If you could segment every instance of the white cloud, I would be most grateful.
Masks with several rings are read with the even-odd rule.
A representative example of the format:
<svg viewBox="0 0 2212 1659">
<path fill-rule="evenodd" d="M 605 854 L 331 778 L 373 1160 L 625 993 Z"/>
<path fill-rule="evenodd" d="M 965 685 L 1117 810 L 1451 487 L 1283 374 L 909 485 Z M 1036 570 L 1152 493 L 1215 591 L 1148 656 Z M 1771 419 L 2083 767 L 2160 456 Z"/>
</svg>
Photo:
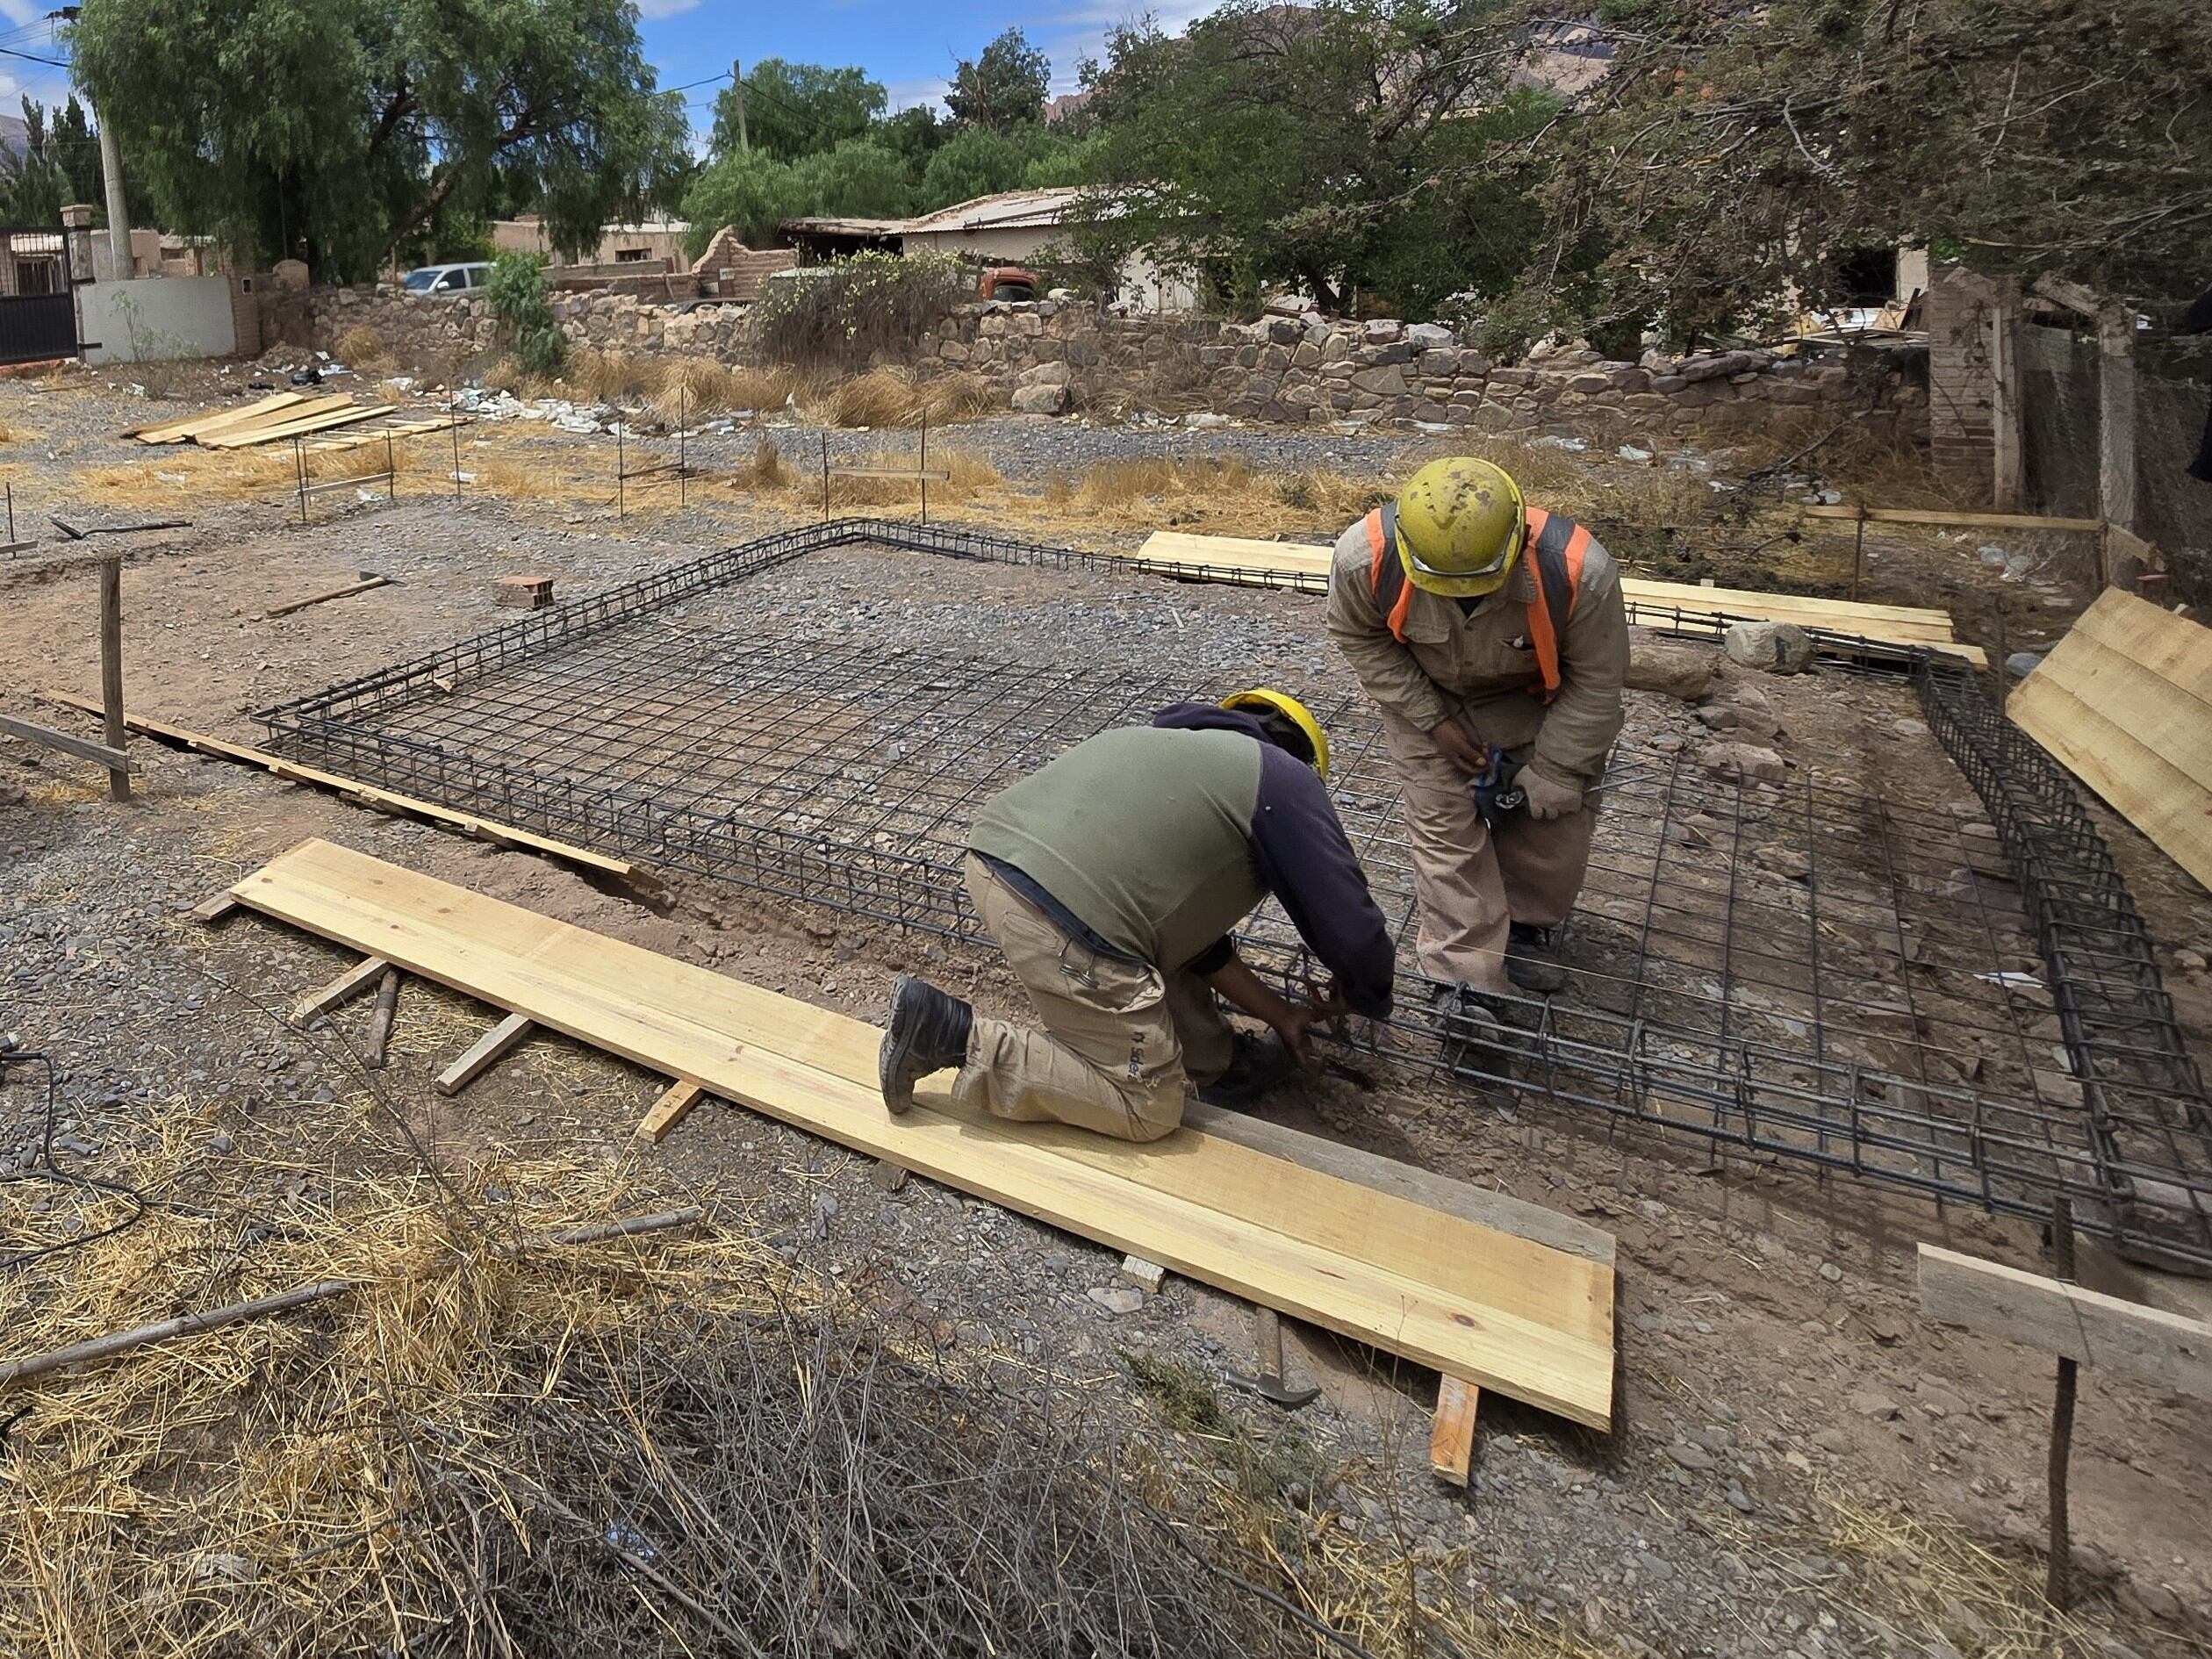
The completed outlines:
<svg viewBox="0 0 2212 1659">
<path fill-rule="evenodd" d="M 637 0 L 639 14 L 645 19 L 659 19 L 683 14 L 697 8 L 701 0 Z M 0 9 L 6 9 L 14 0 L 0 0 Z"/>
<path fill-rule="evenodd" d="M 935 104 L 940 103 L 950 88 L 951 83 L 945 76 L 918 79 L 892 83 L 887 89 L 889 109 L 894 111 L 923 104 Z"/>
<path fill-rule="evenodd" d="M 1055 11 L 1023 21 L 1033 42 L 1047 54 L 1052 64 L 1052 90 L 1056 95 L 1078 90 L 1076 67 L 1086 56 L 1103 61 L 1107 36 L 1116 28 L 1149 20 L 1167 34 L 1178 33 L 1192 21 L 1217 9 L 1223 0 L 1153 0 L 1153 4 L 1128 0 L 1079 0 Z"/>
<path fill-rule="evenodd" d="M 19 28 L 27 28 L 44 21 L 50 8 L 40 0 L 0 0 L 0 15 Z"/>
</svg>

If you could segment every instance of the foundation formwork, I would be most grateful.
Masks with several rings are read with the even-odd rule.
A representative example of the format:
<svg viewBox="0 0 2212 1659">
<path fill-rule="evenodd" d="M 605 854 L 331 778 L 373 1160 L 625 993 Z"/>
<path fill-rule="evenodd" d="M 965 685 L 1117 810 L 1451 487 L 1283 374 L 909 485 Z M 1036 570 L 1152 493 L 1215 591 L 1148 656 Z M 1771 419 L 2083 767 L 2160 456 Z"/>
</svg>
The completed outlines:
<svg viewBox="0 0 2212 1659">
<path fill-rule="evenodd" d="M 2140 1259 L 2212 1270 L 2212 1119 L 2132 904 L 2068 780 L 1993 710 L 1965 673 L 1889 652 L 1986 808 L 1981 820 L 1814 783 L 1714 779 L 1682 756 L 1624 743 L 1609 777 L 1590 879 L 1564 944 L 1575 984 L 1561 997 L 1518 1003 L 1509 1028 L 1469 1023 L 1418 974 L 1403 971 L 1392 1021 L 1354 1027 L 1336 1057 L 1351 1070 L 1385 1063 L 1437 1073 L 1473 1089 L 1640 1121 L 1933 1197 L 2040 1217 L 2059 1199 Z M 1037 571 L 1125 570 L 1117 560 L 964 531 L 844 520 L 747 543 L 264 714 L 277 748 L 328 769 L 604 850 L 901 926 L 977 938 L 957 873 L 972 814 L 993 792 L 1091 733 L 1253 681 L 1255 666 L 1216 647 L 1120 638 L 1110 601 L 1031 601 L 1018 630 L 986 600 L 934 597 L 926 580 L 900 604 L 842 607 L 822 599 L 838 558 L 915 554 Z M 1315 662 L 1296 677 L 1332 735 L 1336 805 L 1411 964 L 1415 908 L 1387 749 L 1364 699 Z M 1247 954 L 1294 983 L 1311 966 L 1272 903 L 1249 928 Z"/>
</svg>

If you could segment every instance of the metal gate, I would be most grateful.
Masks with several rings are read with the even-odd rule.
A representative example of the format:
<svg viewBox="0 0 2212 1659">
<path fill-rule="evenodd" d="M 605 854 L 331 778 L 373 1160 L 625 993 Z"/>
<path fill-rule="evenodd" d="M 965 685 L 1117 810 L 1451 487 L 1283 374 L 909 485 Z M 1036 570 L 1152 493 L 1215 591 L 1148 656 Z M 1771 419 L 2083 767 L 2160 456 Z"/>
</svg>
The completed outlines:
<svg viewBox="0 0 2212 1659">
<path fill-rule="evenodd" d="M 0 227 L 0 365 L 77 356 L 80 351 L 75 298 L 71 276 L 68 233 L 58 228 Z"/>
</svg>

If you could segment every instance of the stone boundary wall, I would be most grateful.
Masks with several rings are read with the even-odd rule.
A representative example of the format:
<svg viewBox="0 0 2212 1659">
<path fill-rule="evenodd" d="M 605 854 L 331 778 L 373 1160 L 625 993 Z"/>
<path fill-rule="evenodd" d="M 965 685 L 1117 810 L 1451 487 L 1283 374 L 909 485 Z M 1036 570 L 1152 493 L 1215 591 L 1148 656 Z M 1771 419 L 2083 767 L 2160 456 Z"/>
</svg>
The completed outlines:
<svg viewBox="0 0 2212 1659">
<path fill-rule="evenodd" d="M 1119 318 L 1052 300 L 964 305 L 901 363 L 923 380 L 956 373 L 980 376 L 1011 410 L 1044 414 L 1152 405 L 1285 424 L 1416 422 L 1497 431 L 1569 428 L 1603 437 L 1724 435 L 1770 420 L 1777 409 L 1859 415 L 1878 434 L 1924 441 L 1927 430 L 1926 383 L 1895 353 L 1840 350 L 1819 361 L 1783 358 L 1759 349 L 1612 361 L 1586 348 L 1538 345 L 1519 364 L 1498 364 L 1440 325 L 1326 320 L 1315 313 L 1242 323 L 1194 318 Z M 446 363 L 460 373 L 492 352 L 495 327 L 481 299 L 411 300 L 354 290 L 270 294 L 263 318 L 267 339 L 330 349 L 351 328 L 368 327 L 384 339 L 388 354 L 404 364 Z M 750 361 L 743 307 L 707 305 L 687 312 L 616 292 L 556 295 L 551 308 L 574 346 Z"/>
</svg>

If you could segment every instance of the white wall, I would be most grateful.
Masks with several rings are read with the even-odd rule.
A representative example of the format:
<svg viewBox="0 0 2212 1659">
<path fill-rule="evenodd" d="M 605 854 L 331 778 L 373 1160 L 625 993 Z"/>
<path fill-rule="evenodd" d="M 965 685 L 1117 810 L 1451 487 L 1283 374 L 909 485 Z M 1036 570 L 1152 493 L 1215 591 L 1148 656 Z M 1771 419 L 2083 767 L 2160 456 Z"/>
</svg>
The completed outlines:
<svg viewBox="0 0 2212 1659">
<path fill-rule="evenodd" d="M 950 252 L 984 262 L 1020 264 L 1032 261 L 1061 236 L 1058 227 L 994 227 L 977 232 L 944 231 L 908 233 L 901 242 L 905 252 Z M 1196 292 L 1188 282 L 1162 273 L 1140 252 L 1131 255 L 1122 269 L 1119 297 L 1131 310 L 1140 312 L 1188 312 L 1196 309 Z"/>
<path fill-rule="evenodd" d="M 219 276 L 162 277 L 120 283 L 97 282 L 77 288 L 81 339 L 87 342 L 86 362 L 96 364 L 167 359 L 227 356 L 236 350 L 236 341 L 229 278 Z"/>
</svg>

